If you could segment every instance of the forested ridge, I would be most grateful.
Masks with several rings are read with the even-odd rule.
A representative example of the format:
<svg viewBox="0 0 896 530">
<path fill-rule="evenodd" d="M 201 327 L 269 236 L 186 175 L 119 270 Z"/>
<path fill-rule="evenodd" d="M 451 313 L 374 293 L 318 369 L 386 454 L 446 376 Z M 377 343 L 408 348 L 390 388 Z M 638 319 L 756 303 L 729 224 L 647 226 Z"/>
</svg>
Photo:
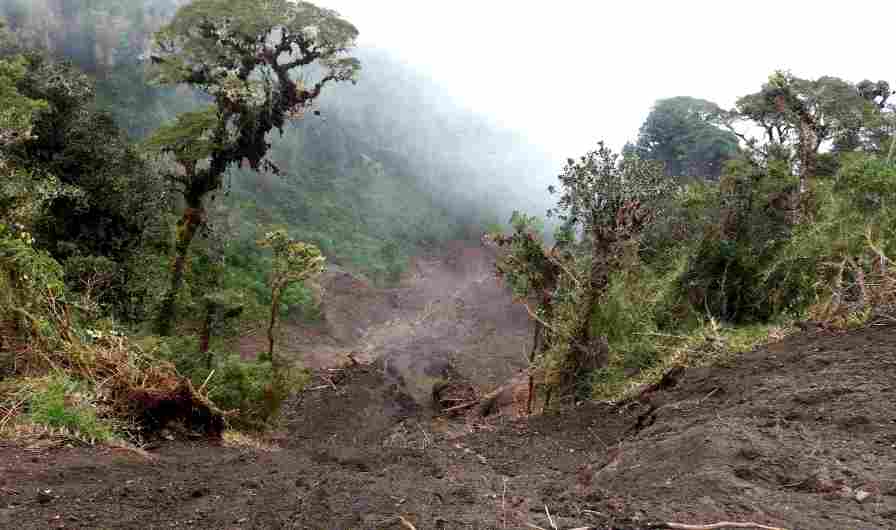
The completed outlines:
<svg viewBox="0 0 896 530">
<path fill-rule="evenodd" d="M 727 109 L 697 95 L 660 96 L 640 128 L 621 150 L 600 141 L 600 124 L 594 124 L 595 148 L 558 164 L 523 136 L 457 104 L 448 91 L 381 49 L 357 47 L 358 28 L 338 13 L 312 3 L 283 0 L 105 1 L 5 0 L 0 3 L 0 378 L 0 435 L 13 439 L 49 430 L 86 444 L 144 445 L 177 422 L 185 432 L 214 439 L 240 430 L 261 437 L 280 428 L 313 389 L 338 388 L 334 373 L 358 366 L 359 351 L 347 352 L 348 365 L 312 371 L 293 355 L 297 345 L 328 352 L 365 344 L 337 341 L 328 314 L 347 290 L 356 290 L 357 311 L 377 311 L 345 326 L 372 345 L 403 340 L 448 314 L 466 326 L 494 308 L 463 289 L 486 290 L 462 262 L 488 260 L 509 299 L 527 316 L 527 343 L 520 375 L 493 388 L 483 388 L 455 366 L 413 381 L 397 366 L 394 385 L 413 397 L 430 392 L 433 415 L 478 421 L 513 410 L 522 418 L 598 401 L 624 408 L 653 392 L 673 387 L 684 371 L 737 366 L 745 352 L 805 330 L 841 332 L 892 321 L 895 299 L 896 109 L 887 80 L 849 80 L 831 75 L 805 79 L 775 65 Z M 439 270 L 439 296 L 423 304 L 418 320 L 403 320 L 422 279 Z"/>
</svg>

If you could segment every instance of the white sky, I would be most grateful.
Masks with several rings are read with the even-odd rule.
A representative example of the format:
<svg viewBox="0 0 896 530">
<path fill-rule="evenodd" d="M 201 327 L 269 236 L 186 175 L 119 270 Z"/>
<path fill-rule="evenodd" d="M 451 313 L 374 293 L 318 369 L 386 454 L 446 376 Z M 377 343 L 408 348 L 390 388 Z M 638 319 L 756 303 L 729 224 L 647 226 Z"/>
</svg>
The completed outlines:
<svg viewBox="0 0 896 530">
<path fill-rule="evenodd" d="M 896 82 L 895 36 L 896 32 L 896 1 L 844 2 L 833 0 L 718 0 L 712 1 L 484 0 L 316 0 L 321 5 L 335 9 L 360 28 L 360 43 L 385 48 L 431 77 L 469 107 L 523 133 L 557 159 L 580 155 L 601 138 L 618 148 L 633 137 L 655 99 L 683 95 L 705 98 L 730 109 L 737 97 L 757 90 L 775 68 L 789 69 L 799 76 L 835 75 L 854 82 L 867 78 Z"/>
</svg>

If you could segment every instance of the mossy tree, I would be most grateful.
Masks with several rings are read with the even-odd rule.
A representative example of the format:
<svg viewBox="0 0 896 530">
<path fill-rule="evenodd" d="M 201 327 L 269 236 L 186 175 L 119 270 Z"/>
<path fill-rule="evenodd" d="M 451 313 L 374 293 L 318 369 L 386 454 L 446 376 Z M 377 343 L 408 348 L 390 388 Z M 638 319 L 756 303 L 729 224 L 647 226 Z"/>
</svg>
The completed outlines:
<svg viewBox="0 0 896 530">
<path fill-rule="evenodd" d="M 581 309 L 569 346 L 568 372 L 560 386 L 573 386 L 589 372 L 606 364 L 609 355 L 606 337 L 592 327 L 592 317 L 609 284 L 611 274 L 624 266 L 626 256 L 636 256 L 640 237 L 645 227 L 654 220 L 670 187 L 670 179 L 665 175 L 662 163 L 629 156 L 622 159 L 601 141 L 596 150 L 590 151 L 576 160 L 570 158 L 559 177 L 560 187 L 551 186 L 548 190 L 559 195 L 557 206 L 549 211 L 549 215 L 556 215 L 570 231 L 579 227 L 590 248 L 589 278 L 582 284 Z"/>
<path fill-rule="evenodd" d="M 167 177 L 182 193 L 186 207 L 178 224 L 175 259 L 169 288 L 157 318 L 157 330 L 168 335 L 176 316 L 176 299 L 182 284 L 190 245 L 205 220 L 204 198 L 222 187 L 224 174 L 231 167 L 246 162 L 253 171 L 278 170 L 265 157 L 271 146 L 267 136 L 274 128 L 281 132 L 288 118 L 300 118 L 329 83 L 355 81 L 360 68 L 359 60 L 349 56 L 358 33 L 355 27 L 334 12 L 304 1 L 276 0 L 197 0 L 179 9 L 173 20 L 156 34 L 151 58 L 157 79 L 161 83 L 186 85 L 209 96 L 213 103 L 204 109 L 182 114 L 171 124 L 161 128 L 146 141 L 149 151 L 170 155 L 177 161 L 179 168 Z"/>
<path fill-rule="evenodd" d="M 866 80 L 856 85 L 836 77 L 824 76 L 814 79 L 802 79 L 786 71 L 775 71 L 758 92 L 738 99 L 736 110 L 728 114 L 729 121 L 748 120 L 760 126 L 766 133 L 767 144 L 764 149 L 766 153 L 796 164 L 800 181 L 791 201 L 792 221 L 798 222 L 803 205 L 802 199 L 818 172 L 819 150 L 825 142 L 833 140 L 840 151 L 859 145 L 861 135 L 874 134 L 862 129 L 879 129 L 875 126 L 883 122 L 883 111 L 892 92 L 885 81 L 874 83 Z M 738 134 L 753 151 L 757 150 L 759 142 L 742 134 Z M 790 156 L 791 151 L 795 152 L 795 157 Z"/>
</svg>

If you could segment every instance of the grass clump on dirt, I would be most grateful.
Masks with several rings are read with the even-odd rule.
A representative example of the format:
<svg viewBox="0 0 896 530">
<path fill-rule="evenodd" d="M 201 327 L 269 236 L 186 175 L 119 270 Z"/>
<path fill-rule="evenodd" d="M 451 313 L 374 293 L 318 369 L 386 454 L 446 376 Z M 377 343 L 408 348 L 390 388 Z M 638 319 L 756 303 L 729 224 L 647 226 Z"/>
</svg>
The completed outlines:
<svg viewBox="0 0 896 530">
<path fill-rule="evenodd" d="M 40 378 L 24 380 L 20 393 L 24 393 L 25 419 L 35 424 L 57 429 L 70 433 L 73 437 L 92 443 L 109 441 L 113 436 L 113 426 L 97 416 L 97 397 L 91 393 L 84 383 L 72 379 L 64 373 L 57 373 Z"/>
</svg>

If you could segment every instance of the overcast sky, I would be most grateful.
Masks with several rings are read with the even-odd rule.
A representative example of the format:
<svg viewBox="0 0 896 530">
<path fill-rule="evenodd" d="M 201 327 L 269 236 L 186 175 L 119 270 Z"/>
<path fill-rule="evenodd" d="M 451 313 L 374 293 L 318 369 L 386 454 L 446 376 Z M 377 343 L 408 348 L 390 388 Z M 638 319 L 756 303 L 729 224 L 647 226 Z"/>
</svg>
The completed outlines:
<svg viewBox="0 0 896 530">
<path fill-rule="evenodd" d="M 602 138 L 618 148 L 635 135 L 654 100 L 684 94 L 714 101 L 727 108 L 741 95 L 757 90 L 775 68 L 789 69 L 801 76 L 835 75 L 855 82 L 867 78 L 896 81 L 896 62 L 893 51 L 896 31 L 896 1 L 857 2 L 766 0 L 713 1 L 563 0 L 541 1 L 519 0 L 318 0 L 319 4 L 335 9 L 360 28 L 360 43 L 388 49 L 413 66 L 423 70 L 467 106 L 527 135 L 558 159 L 580 154 Z"/>
</svg>

